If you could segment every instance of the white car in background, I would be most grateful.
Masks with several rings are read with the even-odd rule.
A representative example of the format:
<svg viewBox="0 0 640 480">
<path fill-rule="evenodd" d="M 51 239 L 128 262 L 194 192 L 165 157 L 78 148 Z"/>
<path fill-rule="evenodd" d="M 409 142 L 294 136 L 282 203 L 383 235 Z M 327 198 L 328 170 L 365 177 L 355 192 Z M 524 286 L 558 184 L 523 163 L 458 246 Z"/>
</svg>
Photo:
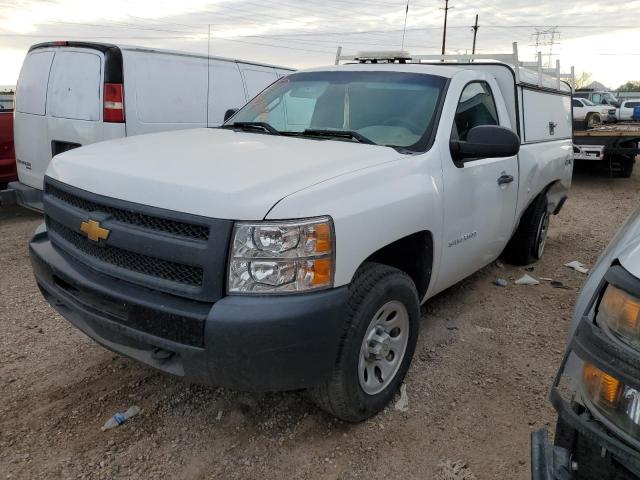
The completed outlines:
<svg viewBox="0 0 640 480">
<path fill-rule="evenodd" d="M 629 121 L 633 120 L 634 107 L 640 107 L 640 98 L 635 99 L 631 99 L 622 101 L 620 106 L 617 110 L 617 119 L 620 121 Z"/>
<path fill-rule="evenodd" d="M 611 121 L 615 121 L 616 117 L 616 108 L 606 105 L 597 105 L 588 99 L 584 98 L 577 98 L 575 97 L 572 99 L 573 115 L 574 122 L 583 122 L 588 129 L 598 124 Z"/>
</svg>

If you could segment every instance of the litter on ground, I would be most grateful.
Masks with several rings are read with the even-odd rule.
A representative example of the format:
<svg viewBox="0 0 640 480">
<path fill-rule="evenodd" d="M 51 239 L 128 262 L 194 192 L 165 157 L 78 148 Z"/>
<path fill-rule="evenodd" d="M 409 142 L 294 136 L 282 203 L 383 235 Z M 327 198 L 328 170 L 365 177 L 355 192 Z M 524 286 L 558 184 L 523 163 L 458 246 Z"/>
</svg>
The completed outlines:
<svg viewBox="0 0 640 480">
<path fill-rule="evenodd" d="M 406 390 L 406 384 L 402 384 L 400 390 L 400 397 L 398 401 L 396 402 L 395 407 L 396 410 L 402 412 L 407 412 L 409 408 L 409 403 L 408 396 Z"/>
<path fill-rule="evenodd" d="M 515 281 L 515 284 L 520 285 L 539 285 L 540 282 L 534 278 L 526 274 L 522 276 L 522 277 Z"/>
<path fill-rule="evenodd" d="M 579 272 L 585 274 L 589 272 L 589 270 L 585 265 L 578 261 L 573 261 L 568 263 L 564 264 L 564 266 L 574 269 L 574 270 Z"/>
</svg>

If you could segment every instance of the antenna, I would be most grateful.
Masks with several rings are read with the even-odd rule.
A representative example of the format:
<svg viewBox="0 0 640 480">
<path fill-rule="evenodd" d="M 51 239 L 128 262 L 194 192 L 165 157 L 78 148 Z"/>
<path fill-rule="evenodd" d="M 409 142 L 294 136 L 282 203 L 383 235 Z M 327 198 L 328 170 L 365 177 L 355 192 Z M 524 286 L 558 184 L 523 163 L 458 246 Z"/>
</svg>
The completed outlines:
<svg viewBox="0 0 640 480">
<path fill-rule="evenodd" d="M 409 6 L 409 0 L 407 0 L 406 7 L 404 23 L 402 38 L 401 50 L 405 49 L 404 48 L 404 45 L 406 29 L 407 20 L 408 16 Z"/>
<path fill-rule="evenodd" d="M 211 28 L 211 24 L 208 24 L 207 50 L 207 92 L 206 113 L 207 129 L 209 126 L 209 109 L 210 101 L 209 97 L 210 93 L 210 70 L 211 72 L 210 63 L 210 48 Z"/>
</svg>

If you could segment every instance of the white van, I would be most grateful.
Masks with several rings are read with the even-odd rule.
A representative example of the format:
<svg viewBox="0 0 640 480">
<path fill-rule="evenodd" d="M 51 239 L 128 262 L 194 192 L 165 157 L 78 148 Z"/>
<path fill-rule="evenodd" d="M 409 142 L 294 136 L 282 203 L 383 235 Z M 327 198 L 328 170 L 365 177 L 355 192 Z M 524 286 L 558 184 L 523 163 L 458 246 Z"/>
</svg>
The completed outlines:
<svg viewBox="0 0 640 480">
<path fill-rule="evenodd" d="M 227 109 L 243 105 L 266 87 L 293 70 L 268 65 L 180 52 L 96 43 L 64 41 L 38 44 L 31 47 L 22 67 L 17 86 L 15 116 L 15 144 L 19 181 L 9 185 L 15 190 L 18 204 L 42 211 L 42 191 L 44 174 L 52 157 L 67 150 L 100 141 L 153 132 L 220 125 Z"/>
</svg>

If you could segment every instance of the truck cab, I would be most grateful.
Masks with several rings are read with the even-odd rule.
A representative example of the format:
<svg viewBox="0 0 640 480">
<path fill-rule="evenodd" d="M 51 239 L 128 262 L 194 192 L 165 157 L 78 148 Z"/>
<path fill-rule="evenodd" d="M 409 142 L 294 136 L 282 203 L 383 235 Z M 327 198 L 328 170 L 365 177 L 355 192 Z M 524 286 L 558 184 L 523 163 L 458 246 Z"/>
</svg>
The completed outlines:
<svg viewBox="0 0 640 480">
<path fill-rule="evenodd" d="M 516 264 L 530 264 L 543 255 L 550 215 L 558 213 L 567 197 L 572 173 L 571 90 L 557 71 L 555 77 L 524 68 L 514 52 L 486 62 L 415 56 L 352 57 L 349 63 L 293 73 L 271 85 L 218 128 L 186 130 L 144 135 L 86 146 L 58 155 L 47 169 L 43 194 L 45 221 L 29 244 L 36 280 L 48 302 L 73 324 L 102 345 L 163 371 L 191 381 L 255 391 L 306 389 L 319 406 L 345 421 L 360 421 L 379 412 L 396 395 L 411 362 L 420 326 L 420 304 L 501 256 Z"/>
</svg>

